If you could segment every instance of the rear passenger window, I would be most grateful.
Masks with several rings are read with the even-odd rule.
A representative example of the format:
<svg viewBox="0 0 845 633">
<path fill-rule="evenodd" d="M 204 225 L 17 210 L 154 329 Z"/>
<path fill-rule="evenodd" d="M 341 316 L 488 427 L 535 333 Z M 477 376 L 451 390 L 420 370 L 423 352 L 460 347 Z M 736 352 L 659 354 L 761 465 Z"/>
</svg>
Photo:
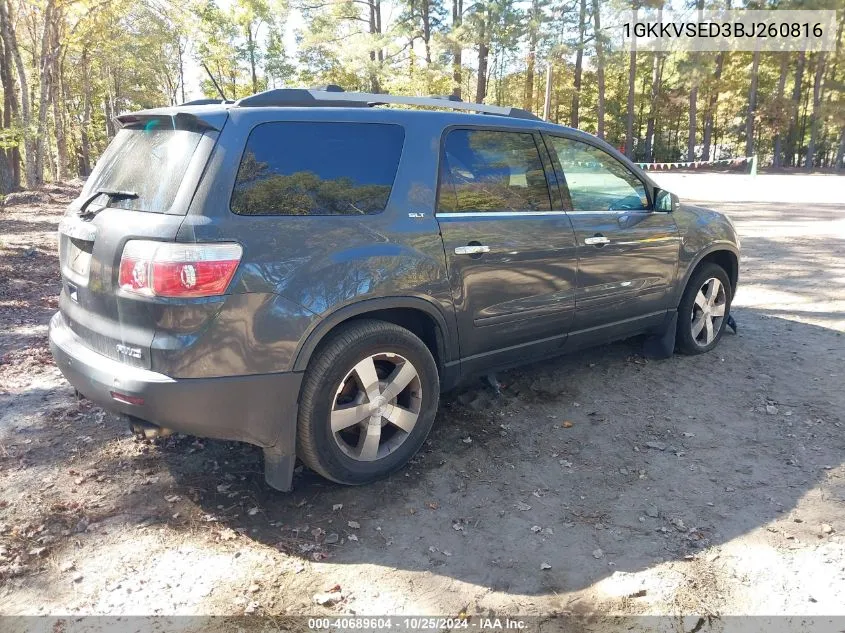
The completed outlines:
<svg viewBox="0 0 845 633">
<path fill-rule="evenodd" d="M 231 201 L 232 212 L 244 215 L 359 215 L 379 213 L 385 209 L 396 174 L 404 140 L 404 131 L 401 126 L 389 124 L 322 122 L 274 122 L 259 125 L 250 133 L 239 169 Z"/>
<path fill-rule="evenodd" d="M 456 212 L 549 211 L 551 207 L 549 192 L 538 149 L 532 133 L 525 133 L 479 130 L 452 130 L 447 135 L 441 160 L 438 212 Z"/>
</svg>

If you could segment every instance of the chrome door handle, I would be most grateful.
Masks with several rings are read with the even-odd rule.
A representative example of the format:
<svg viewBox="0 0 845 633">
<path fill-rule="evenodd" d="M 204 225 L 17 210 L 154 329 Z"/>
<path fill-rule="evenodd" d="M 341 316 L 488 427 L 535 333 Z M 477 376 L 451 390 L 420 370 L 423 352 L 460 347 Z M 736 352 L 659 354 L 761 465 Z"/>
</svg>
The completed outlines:
<svg viewBox="0 0 845 633">
<path fill-rule="evenodd" d="M 454 251 L 456 255 L 469 255 L 485 253 L 490 253 L 490 247 L 485 245 L 468 245 L 466 246 L 460 246 L 455 248 Z"/>
<path fill-rule="evenodd" d="M 595 236 L 591 237 L 585 238 L 584 243 L 587 245 L 604 245 L 610 243 L 610 239 L 606 237 L 602 236 Z"/>
</svg>

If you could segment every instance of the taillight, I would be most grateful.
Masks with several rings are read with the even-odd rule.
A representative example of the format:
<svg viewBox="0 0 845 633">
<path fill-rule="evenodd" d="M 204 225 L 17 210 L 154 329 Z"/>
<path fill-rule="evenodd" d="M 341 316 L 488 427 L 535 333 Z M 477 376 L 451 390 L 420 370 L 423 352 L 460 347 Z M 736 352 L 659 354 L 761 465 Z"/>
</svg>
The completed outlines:
<svg viewBox="0 0 845 633">
<path fill-rule="evenodd" d="M 188 244 L 135 240 L 131 240 L 124 246 L 119 269 L 119 287 L 125 291 L 147 296 L 176 297 L 200 297 L 220 295 L 225 292 L 236 270 L 242 255 L 242 246 L 234 243 L 200 244 Z"/>
</svg>

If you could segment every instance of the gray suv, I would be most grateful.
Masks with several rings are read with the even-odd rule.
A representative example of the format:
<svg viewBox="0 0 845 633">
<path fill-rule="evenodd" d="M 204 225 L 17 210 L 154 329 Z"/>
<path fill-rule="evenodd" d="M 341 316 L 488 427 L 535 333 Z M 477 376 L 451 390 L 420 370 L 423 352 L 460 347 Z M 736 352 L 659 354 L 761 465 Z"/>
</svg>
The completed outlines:
<svg viewBox="0 0 845 633">
<path fill-rule="evenodd" d="M 296 456 L 328 479 L 347 484 L 364 484 L 399 469 L 417 452 L 433 425 L 440 393 L 468 377 L 644 333 L 659 354 L 707 352 L 720 342 L 738 279 L 739 242 L 731 221 L 716 212 L 684 205 L 606 143 L 586 133 L 541 121 L 526 111 L 441 99 L 350 93 L 331 86 L 321 90 L 277 89 L 232 102 L 200 102 L 118 116 L 120 129 L 60 224 L 61 307 L 50 323 L 50 343 L 55 360 L 68 381 L 83 395 L 127 417 L 134 428 L 152 434 L 171 431 L 252 443 L 264 449 L 266 480 L 275 488 L 289 491 Z"/>
</svg>

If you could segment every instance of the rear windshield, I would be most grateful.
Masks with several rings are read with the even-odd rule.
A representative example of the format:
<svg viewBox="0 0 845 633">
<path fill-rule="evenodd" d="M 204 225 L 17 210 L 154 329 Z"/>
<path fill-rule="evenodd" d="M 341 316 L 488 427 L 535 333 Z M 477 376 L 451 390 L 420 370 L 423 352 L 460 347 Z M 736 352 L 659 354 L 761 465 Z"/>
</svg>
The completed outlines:
<svg viewBox="0 0 845 633">
<path fill-rule="evenodd" d="M 202 132 L 162 127 L 160 120 L 152 120 L 142 126 L 121 129 L 103 154 L 86 186 L 85 195 L 91 195 L 98 189 L 120 190 L 135 193 L 138 197 L 108 198 L 104 195 L 94 201 L 95 204 L 107 204 L 111 207 L 133 210 L 166 213 L 170 208 L 193 155 L 202 137 Z"/>
</svg>

